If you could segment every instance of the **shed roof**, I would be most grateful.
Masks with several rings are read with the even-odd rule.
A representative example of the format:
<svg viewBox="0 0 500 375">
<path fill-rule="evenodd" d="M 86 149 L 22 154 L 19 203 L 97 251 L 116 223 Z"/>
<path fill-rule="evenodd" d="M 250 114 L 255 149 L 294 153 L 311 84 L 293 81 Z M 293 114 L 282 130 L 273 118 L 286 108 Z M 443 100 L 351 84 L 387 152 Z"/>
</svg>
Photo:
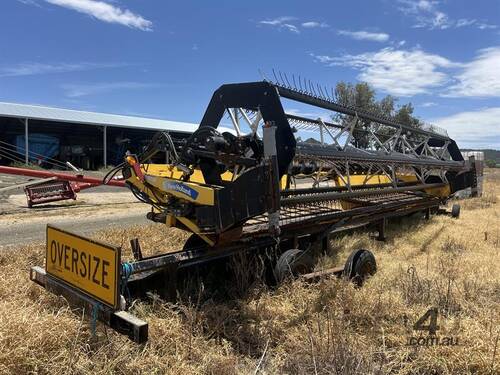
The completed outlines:
<svg viewBox="0 0 500 375">
<path fill-rule="evenodd" d="M 83 111 L 64 109 L 34 105 L 0 102 L 0 116 L 32 119 L 73 123 L 96 125 L 102 125 L 157 130 L 161 130 L 182 131 L 191 133 L 198 128 L 198 124 L 149 118 Z"/>
</svg>

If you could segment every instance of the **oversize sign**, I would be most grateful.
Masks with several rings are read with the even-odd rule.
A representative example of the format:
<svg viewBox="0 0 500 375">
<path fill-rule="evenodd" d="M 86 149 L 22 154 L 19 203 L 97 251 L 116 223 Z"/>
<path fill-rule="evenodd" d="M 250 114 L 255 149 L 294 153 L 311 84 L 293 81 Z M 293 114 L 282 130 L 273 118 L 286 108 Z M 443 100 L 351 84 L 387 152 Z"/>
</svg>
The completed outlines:
<svg viewBox="0 0 500 375">
<path fill-rule="evenodd" d="M 120 247 L 116 247 L 76 235 L 49 225 L 47 225 L 46 256 L 46 273 L 64 282 L 106 305 L 115 309 L 118 308 L 120 264 Z"/>
</svg>

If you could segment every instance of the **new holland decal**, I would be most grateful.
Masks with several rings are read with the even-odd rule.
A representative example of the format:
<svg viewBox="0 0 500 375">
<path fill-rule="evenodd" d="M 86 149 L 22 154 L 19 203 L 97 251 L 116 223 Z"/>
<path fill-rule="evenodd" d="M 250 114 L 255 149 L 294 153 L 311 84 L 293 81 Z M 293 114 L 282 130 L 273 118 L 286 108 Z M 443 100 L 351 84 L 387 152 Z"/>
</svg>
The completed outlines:
<svg viewBox="0 0 500 375">
<path fill-rule="evenodd" d="M 188 186 L 181 183 L 175 182 L 165 181 L 164 186 L 165 190 L 171 190 L 184 194 L 188 196 L 194 200 L 196 200 L 199 194 L 196 190 Z"/>
</svg>

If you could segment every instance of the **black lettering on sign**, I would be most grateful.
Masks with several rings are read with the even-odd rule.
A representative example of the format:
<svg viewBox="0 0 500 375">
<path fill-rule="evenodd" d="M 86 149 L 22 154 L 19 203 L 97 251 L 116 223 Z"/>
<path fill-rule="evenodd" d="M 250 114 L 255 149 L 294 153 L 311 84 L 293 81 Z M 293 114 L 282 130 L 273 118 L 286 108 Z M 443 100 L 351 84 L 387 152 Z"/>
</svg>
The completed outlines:
<svg viewBox="0 0 500 375">
<path fill-rule="evenodd" d="M 69 271 L 70 269 L 68 265 L 68 258 L 69 260 L 68 250 L 70 250 L 70 247 L 68 245 L 64 245 L 64 268 Z"/>
<path fill-rule="evenodd" d="M 59 265 L 59 271 L 64 269 L 80 278 L 87 279 L 97 285 L 109 290 L 113 282 L 110 276 L 112 262 L 104 259 L 99 256 L 91 254 L 82 249 L 76 248 L 55 240 L 51 240 L 49 258 L 46 260 L 57 267 Z"/>
<path fill-rule="evenodd" d="M 86 254 L 85 252 L 81 252 L 80 255 L 80 261 L 82 266 L 80 269 L 80 276 L 84 279 L 87 273 L 87 269 L 86 262 L 85 257 L 86 259 Z M 82 269 L 84 270 L 82 273 Z"/>
<path fill-rule="evenodd" d="M 55 241 L 56 240 L 52 240 L 51 244 L 51 248 L 50 255 L 51 261 L 54 265 L 56 263 L 57 257 L 57 245 Z"/>
<path fill-rule="evenodd" d="M 64 248 L 63 245 L 57 242 L 57 250 L 59 258 L 59 267 L 63 266 L 62 265 L 62 261 Z"/>
<path fill-rule="evenodd" d="M 77 274 L 78 274 L 78 250 L 74 248 L 71 248 L 72 252 L 71 254 L 72 260 L 71 271 Z"/>
<path fill-rule="evenodd" d="M 92 278 L 92 281 L 98 285 L 100 285 L 100 281 L 95 278 L 99 267 L 100 262 L 100 258 L 93 256 L 93 259 L 95 263 L 95 266 Z"/>
<path fill-rule="evenodd" d="M 91 258 L 92 258 L 90 254 L 88 256 L 88 272 L 87 276 L 88 280 L 90 280 L 91 270 Z"/>
<path fill-rule="evenodd" d="M 108 261 L 104 260 L 102 262 L 102 286 L 107 289 L 109 289 L 109 285 L 105 283 L 106 277 L 108 274 L 107 267 L 110 265 Z"/>
</svg>

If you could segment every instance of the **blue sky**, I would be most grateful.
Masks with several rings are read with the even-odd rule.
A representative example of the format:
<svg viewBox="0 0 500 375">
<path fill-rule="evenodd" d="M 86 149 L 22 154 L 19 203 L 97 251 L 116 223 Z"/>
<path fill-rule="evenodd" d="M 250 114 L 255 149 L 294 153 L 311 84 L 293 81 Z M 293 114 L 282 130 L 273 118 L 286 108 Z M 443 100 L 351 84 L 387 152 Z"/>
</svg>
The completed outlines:
<svg viewBox="0 0 500 375">
<path fill-rule="evenodd" d="M 400 97 L 400 103 L 413 102 L 418 117 L 446 128 L 462 147 L 500 148 L 500 1 L 431 0 L 313 1 L 244 1 L 74 0 L 2 0 L 0 10 L 0 101 L 47 105 L 67 108 L 163 118 L 180 121 L 199 122 L 213 91 L 223 83 L 260 80 L 259 69 L 269 75 L 272 69 L 298 75 L 332 88 L 340 80 L 351 82 L 368 81 L 381 95 L 390 94 Z M 303 112 L 303 108 L 287 104 L 288 111 Z"/>
</svg>

